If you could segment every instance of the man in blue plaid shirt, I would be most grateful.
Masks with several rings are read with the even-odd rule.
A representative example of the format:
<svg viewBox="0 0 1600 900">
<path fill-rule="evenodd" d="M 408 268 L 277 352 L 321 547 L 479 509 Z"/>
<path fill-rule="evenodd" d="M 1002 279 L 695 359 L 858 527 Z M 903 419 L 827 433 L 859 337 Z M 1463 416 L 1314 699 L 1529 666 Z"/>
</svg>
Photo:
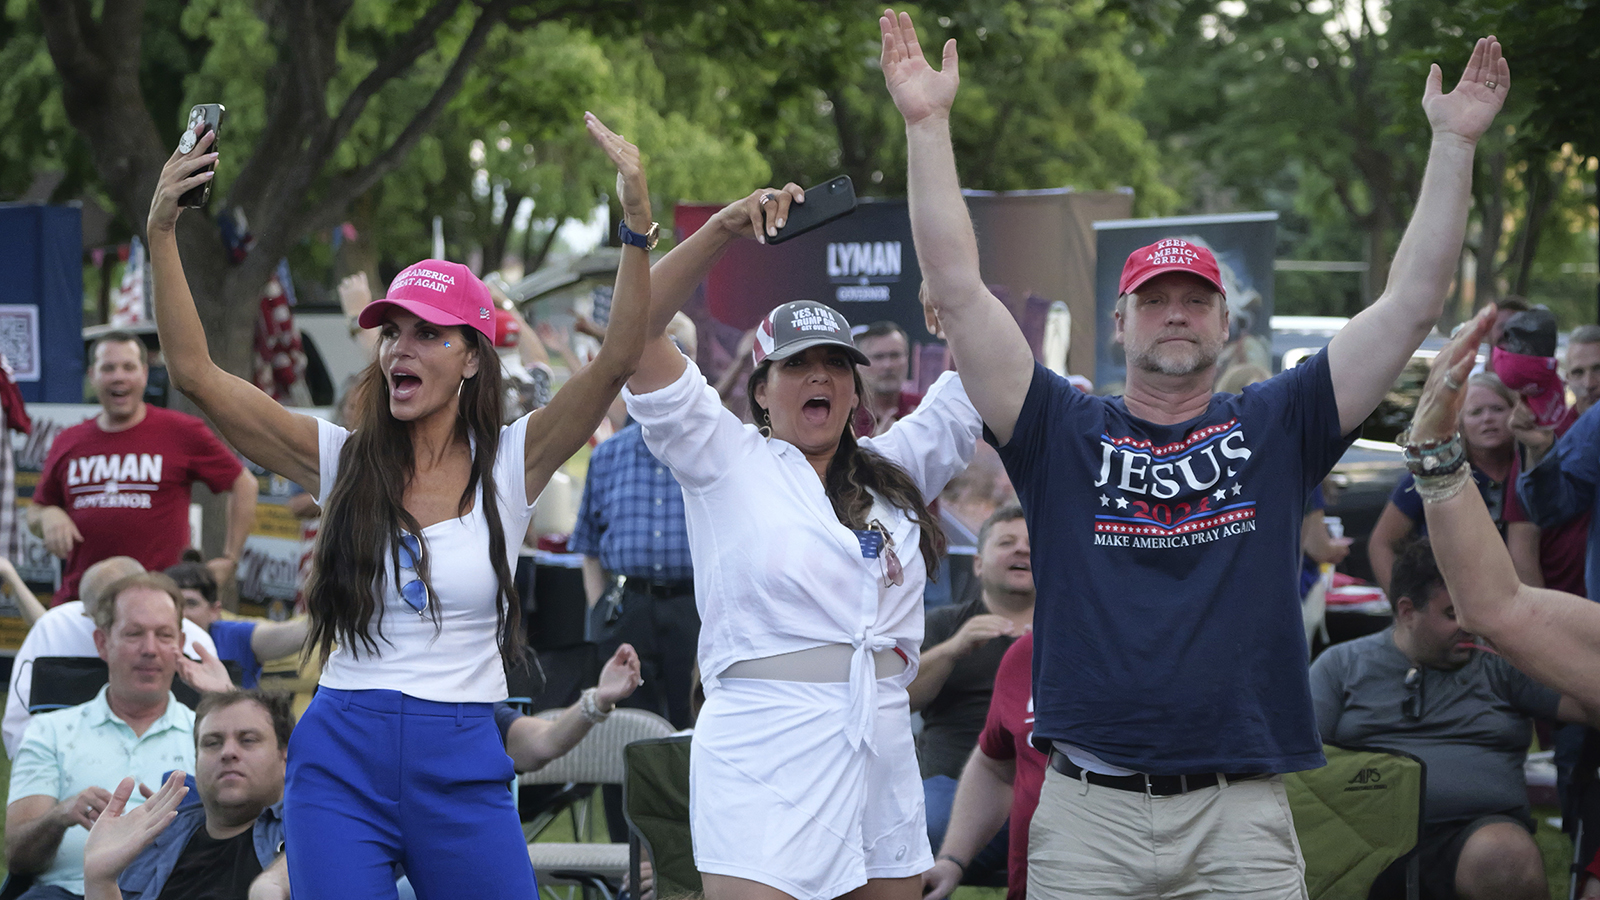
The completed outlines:
<svg viewBox="0 0 1600 900">
<path fill-rule="evenodd" d="M 584 582 L 589 605 L 604 628 L 595 636 L 603 659 L 625 641 L 638 651 L 644 683 L 624 704 L 665 715 L 678 729 L 690 726 L 689 698 L 700 623 L 693 591 L 693 572 L 681 489 L 667 467 L 653 457 L 644 445 L 641 426 L 632 422 L 597 447 L 590 461 L 577 523 L 568 548 L 584 555 Z M 625 581 L 620 591 L 611 590 L 618 575 Z"/>
</svg>

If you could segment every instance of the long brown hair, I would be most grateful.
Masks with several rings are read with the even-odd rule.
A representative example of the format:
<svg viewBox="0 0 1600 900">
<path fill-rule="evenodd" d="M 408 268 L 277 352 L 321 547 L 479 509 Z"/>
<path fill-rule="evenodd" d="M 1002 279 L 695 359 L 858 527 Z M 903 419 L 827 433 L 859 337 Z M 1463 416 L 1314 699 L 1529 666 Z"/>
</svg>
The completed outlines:
<svg viewBox="0 0 1600 900">
<path fill-rule="evenodd" d="M 902 468 L 875 452 L 860 446 L 848 421 L 824 478 L 825 491 L 839 521 L 847 527 L 857 530 L 866 530 L 873 499 L 871 491 L 877 491 L 892 505 L 906 511 L 920 528 L 919 542 L 929 580 L 936 580 L 940 557 L 946 548 L 943 532 L 925 503 L 917 486 Z M 752 418 L 757 426 L 765 431 L 771 427 L 770 413 L 756 401 L 756 386 L 766 380 L 772 360 L 763 360 L 752 372 L 746 385 Z M 867 395 L 857 366 L 852 362 L 851 369 L 858 401 Z"/>
<path fill-rule="evenodd" d="M 314 552 L 314 565 L 306 600 L 312 623 L 305 654 L 315 651 L 326 658 L 336 643 L 355 653 L 377 653 L 384 608 L 376 595 L 380 581 L 399 568 L 400 533 L 421 534 L 418 521 L 403 505 L 404 492 L 415 472 L 414 450 L 407 425 L 391 415 L 389 387 L 380 364 L 376 359 L 362 372 L 353 431 L 340 452 L 338 475 L 332 487 Z M 489 555 L 497 577 L 498 648 L 510 668 L 526 664 L 520 641 L 520 607 L 506 555 L 507 544 L 492 475 L 503 420 L 502 374 L 493 345 L 477 330 L 463 325 L 458 330 L 478 353 L 479 372 L 463 381 L 457 403 L 456 438 L 475 441 L 471 473 L 458 505 L 459 514 L 466 514 L 480 485 L 482 510 L 487 522 L 490 541 Z M 426 542 L 422 542 L 415 571 L 433 596 Z M 437 603 L 428 604 L 436 629 L 441 622 Z M 379 564 L 387 552 L 393 569 Z"/>
</svg>

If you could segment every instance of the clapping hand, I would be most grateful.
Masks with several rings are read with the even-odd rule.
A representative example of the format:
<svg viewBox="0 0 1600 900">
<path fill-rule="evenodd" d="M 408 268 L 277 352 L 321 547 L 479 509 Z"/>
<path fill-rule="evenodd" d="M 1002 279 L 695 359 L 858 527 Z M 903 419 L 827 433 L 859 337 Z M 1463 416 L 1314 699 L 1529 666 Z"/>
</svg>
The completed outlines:
<svg viewBox="0 0 1600 900">
<path fill-rule="evenodd" d="M 914 26 L 908 13 L 886 9 L 879 22 L 882 39 L 881 63 L 887 87 L 895 104 L 908 126 L 932 117 L 947 118 L 959 86 L 958 60 L 955 39 L 950 39 L 944 44 L 941 70 L 934 70 L 925 58 Z"/>
<path fill-rule="evenodd" d="M 175 819 L 177 806 L 188 791 L 183 771 L 174 771 L 157 791 L 142 805 L 130 812 L 123 813 L 134 788 L 134 778 L 124 778 L 110 797 L 109 803 L 99 815 L 90 831 L 84 847 L 83 869 L 86 883 L 113 883 L 122 872 Z"/>
<path fill-rule="evenodd" d="M 1494 322 L 1496 307 L 1491 303 L 1461 328 L 1434 360 L 1417 406 L 1409 433 L 1409 441 L 1413 444 L 1447 439 L 1458 431 L 1459 414 L 1465 398 L 1464 385 L 1476 361 L 1477 352 Z"/>
<path fill-rule="evenodd" d="M 622 699 L 629 697 L 643 682 L 638 654 L 630 644 L 622 643 L 603 668 L 598 679 L 596 700 L 602 709 L 609 711 Z"/>
<path fill-rule="evenodd" d="M 1484 134 L 1501 108 L 1509 90 L 1510 71 L 1499 43 L 1492 35 L 1478 40 L 1456 87 L 1448 93 L 1442 93 L 1442 71 L 1437 64 L 1432 65 L 1426 80 L 1423 107 L 1435 134 L 1455 134 L 1474 143 Z"/>
<path fill-rule="evenodd" d="M 200 658 L 198 662 L 180 654 L 177 663 L 179 677 L 188 685 L 199 693 L 214 692 L 229 692 L 235 689 L 224 664 L 201 644 L 195 641 L 192 645 L 194 651 Z"/>
</svg>

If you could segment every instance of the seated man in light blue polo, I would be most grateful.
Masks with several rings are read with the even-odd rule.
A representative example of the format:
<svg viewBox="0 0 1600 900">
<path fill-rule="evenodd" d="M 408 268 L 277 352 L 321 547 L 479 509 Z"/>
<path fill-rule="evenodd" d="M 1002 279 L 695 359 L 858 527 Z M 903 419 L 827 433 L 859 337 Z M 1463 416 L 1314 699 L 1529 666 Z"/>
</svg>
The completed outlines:
<svg viewBox="0 0 1600 900">
<path fill-rule="evenodd" d="M 94 699 L 75 707 L 34 716 L 12 764 L 5 828 L 6 861 L 10 872 L 37 876 L 34 885 L 22 896 L 27 900 L 64 900 L 83 896 L 83 851 L 88 832 L 124 776 L 154 787 L 170 769 L 192 770 L 194 762 L 194 713 L 171 696 L 170 683 L 181 665 L 190 683 L 205 681 L 180 652 L 183 597 L 169 577 L 156 573 L 140 573 L 115 582 L 95 612 L 94 644 L 109 668 L 109 682 Z"/>
</svg>

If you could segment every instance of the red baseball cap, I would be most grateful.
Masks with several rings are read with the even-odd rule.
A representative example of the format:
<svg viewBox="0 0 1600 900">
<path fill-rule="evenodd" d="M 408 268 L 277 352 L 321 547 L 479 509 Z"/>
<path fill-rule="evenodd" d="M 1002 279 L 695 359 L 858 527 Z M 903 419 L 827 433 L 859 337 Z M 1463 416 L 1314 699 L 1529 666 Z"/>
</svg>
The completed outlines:
<svg viewBox="0 0 1600 900">
<path fill-rule="evenodd" d="M 495 332 L 494 341 L 496 348 L 513 348 L 517 346 L 520 340 L 521 322 L 519 316 L 512 312 L 496 306 L 494 310 Z"/>
<path fill-rule="evenodd" d="M 1168 238 L 1136 250 L 1128 256 L 1123 269 L 1118 290 L 1119 296 L 1133 292 L 1152 278 L 1170 272 L 1186 272 L 1198 276 L 1207 281 L 1219 292 L 1225 294 L 1218 264 L 1212 252 L 1206 247 L 1178 238 Z"/>
<path fill-rule="evenodd" d="M 406 268 L 392 282 L 385 297 L 367 304 L 360 313 L 357 323 L 363 328 L 373 328 L 382 324 L 384 314 L 389 307 L 399 308 L 435 325 L 472 326 L 494 343 L 496 336 L 494 313 L 495 305 L 486 285 L 464 265 L 429 258 Z"/>
</svg>

